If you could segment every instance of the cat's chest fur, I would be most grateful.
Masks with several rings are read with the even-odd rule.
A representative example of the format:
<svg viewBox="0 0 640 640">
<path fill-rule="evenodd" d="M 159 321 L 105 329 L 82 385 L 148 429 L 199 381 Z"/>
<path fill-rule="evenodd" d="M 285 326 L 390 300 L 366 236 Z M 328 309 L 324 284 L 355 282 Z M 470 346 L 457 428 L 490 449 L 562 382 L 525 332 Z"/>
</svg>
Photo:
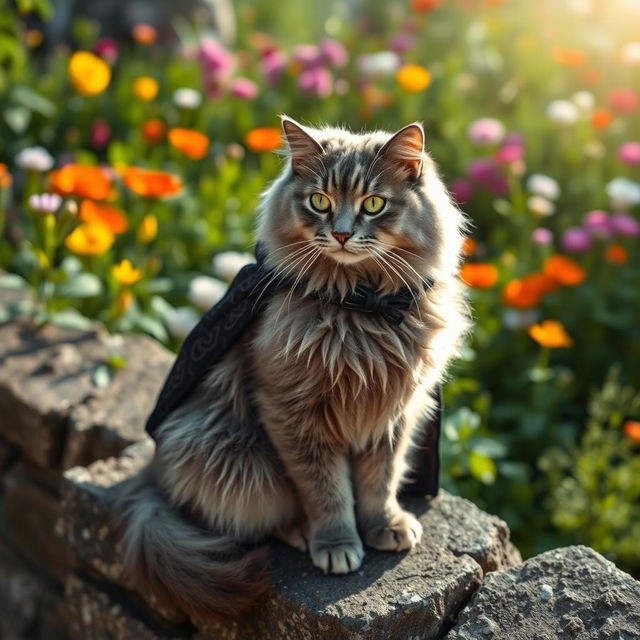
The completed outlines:
<svg viewBox="0 0 640 640">
<path fill-rule="evenodd" d="M 307 416 L 316 417 L 333 437 L 353 447 L 365 446 L 368 441 L 383 436 L 392 421 L 398 416 L 417 385 L 424 366 L 424 343 L 421 333 L 414 324 L 405 322 L 398 326 L 392 325 L 380 315 L 347 310 L 312 299 L 287 300 L 283 294 L 274 297 L 265 311 L 253 345 L 262 384 L 267 386 L 272 398 L 277 398 L 303 418 Z"/>
</svg>

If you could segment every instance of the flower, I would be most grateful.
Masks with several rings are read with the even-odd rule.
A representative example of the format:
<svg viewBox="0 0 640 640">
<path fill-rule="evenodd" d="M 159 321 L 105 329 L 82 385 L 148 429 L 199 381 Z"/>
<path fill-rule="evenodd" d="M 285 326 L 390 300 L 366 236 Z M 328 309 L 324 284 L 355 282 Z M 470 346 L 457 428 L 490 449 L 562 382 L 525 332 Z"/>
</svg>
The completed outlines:
<svg viewBox="0 0 640 640">
<path fill-rule="evenodd" d="M 256 97 L 258 93 L 258 85 L 253 81 L 247 78 L 240 77 L 233 80 L 230 87 L 230 92 L 234 97 L 245 100 L 250 100 Z"/>
<path fill-rule="evenodd" d="M 184 339 L 199 321 L 199 317 L 196 311 L 190 307 L 181 307 L 174 309 L 173 313 L 167 318 L 167 326 L 172 336 L 178 339 Z"/>
<path fill-rule="evenodd" d="M 492 146 L 499 143 L 504 137 L 505 133 L 505 127 L 499 120 L 491 118 L 481 118 L 470 123 L 468 130 L 468 135 L 472 142 L 481 146 Z"/>
<path fill-rule="evenodd" d="M 607 239 L 611 236 L 612 230 L 610 218 L 606 212 L 601 210 L 595 210 L 586 214 L 583 220 L 583 225 L 591 234 L 593 236 Z"/>
<path fill-rule="evenodd" d="M 507 143 L 495 153 L 494 158 L 495 162 L 500 165 L 514 165 L 521 162 L 524 156 L 524 148 L 522 144 L 511 143 Z"/>
<path fill-rule="evenodd" d="M 6 164 L 0 162 L 0 189 L 4 189 L 10 187 L 12 183 L 12 175 L 8 172 L 8 168 Z"/>
<path fill-rule="evenodd" d="M 146 121 L 142 126 L 142 133 L 143 137 L 148 144 L 156 144 L 162 140 L 163 140 L 166 133 L 166 125 L 162 120 L 155 118 Z"/>
<path fill-rule="evenodd" d="M 173 94 L 173 101 L 176 106 L 183 109 L 197 109 L 202 103 L 202 94 L 195 89 L 183 87 L 176 90 Z"/>
<path fill-rule="evenodd" d="M 216 40 L 208 38 L 203 40 L 200 44 L 197 55 L 205 74 L 208 78 L 218 81 L 227 77 L 232 71 L 234 64 L 234 60 L 232 54 L 219 43 Z"/>
<path fill-rule="evenodd" d="M 528 179 L 526 185 L 528 190 L 535 195 L 545 198 L 548 200 L 557 200 L 560 193 L 558 182 L 549 176 L 542 174 L 532 174 Z"/>
<path fill-rule="evenodd" d="M 345 66 L 348 60 L 348 53 L 344 46 L 340 41 L 333 39 L 324 39 L 320 45 L 320 50 L 322 57 L 324 63 L 335 68 L 341 68 Z"/>
<path fill-rule="evenodd" d="M 475 254 L 478 248 L 477 243 L 472 237 L 468 236 L 464 238 L 462 247 L 462 251 L 463 255 L 467 256 L 471 256 Z"/>
<path fill-rule="evenodd" d="M 608 262 L 619 265 L 625 264 L 629 261 L 629 256 L 628 252 L 624 246 L 617 244 L 611 244 L 607 249 L 605 253 L 605 258 Z"/>
<path fill-rule="evenodd" d="M 461 178 L 454 181 L 450 186 L 450 190 L 453 197 L 457 204 L 461 205 L 469 201 L 473 195 L 473 184 L 468 180 Z"/>
<path fill-rule="evenodd" d="M 261 71 L 267 84 L 271 86 L 277 85 L 281 80 L 287 65 L 287 61 L 283 53 L 278 49 L 272 49 L 263 55 L 260 62 Z"/>
<path fill-rule="evenodd" d="M 532 241 L 536 244 L 540 246 L 548 246 L 552 244 L 553 240 L 553 233 L 548 229 L 543 227 L 539 227 L 534 229 L 532 233 Z"/>
<path fill-rule="evenodd" d="M 507 306 L 523 309 L 538 306 L 545 294 L 554 290 L 556 286 L 556 282 L 550 277 L 543 273 L 534 273 L 520 278 L 509 281 L 503 291 L 503 303 Z"/>
<path fill-rule="evenodd" d="M 293 53 L 293 59 L 297 66 L 307 70 L 321 66 L 325 63 L 324 58 L 319 47 L 311 44 L 302 44 L 295 47 Z"/>
<path fill-rule="evenodd" d="M 143 244 L 147 244 L 154 240 L 157 234 L 158 226 L 157 218 L 152 214 L 147 214 L 143 218 L 137 231 L 137 240 Z"/>
<path fill-rule="evenodd" d="M 419 13 L 425 13 L 433 10 L 438 8 L 442 4 L 442 0 L 411 0 L 411 5 L 413 10 Z"/>
<path fill-rule="evenodd" d="M 380 52 L 363 55 L 358 58 L 358 68 L 363 75 L 369 77 L 381 77 L 393 75 L 397 70 L 400 64 L 400 58 L 394 51 L 381 51 Z"/>
<path fill-rule="evenodd" d="M 611 228 L 613 232 L 619 235 L 633 237 L 640 235 L 640 223 L 634 217 L 627 213 L 618 213 L 611 216 Z"/>
<path fill-rule="evenodd" d="M 83 223 L 76 227 L 65 240 L 65 245 L 73 252 L 80 255 L 101 255 L 110 249 L 115 240 L 115 236 L 107 226 L 97 223 Z"/>
<path fill-rule="evenodd" d="M 213 257 L 212 266 L 214 273 L 219 277 L 227 281 L 232 280 L 244 265 L 253 263 L 255 259 L 251 254 L 232 251 L 227 251 L 218 254 Z"/>
<path fill-rule="evenodd" d="M 54 164 L 54 160 L 47 150 L 40 146 L 35 146 L 26 148 L 17 153 L 15 157 L 15 161 L 16 165 L 23 169 L 28 171 L 43 172 L 50 170 Z"/>
<path fill-rule="evenodd" d="M 401 32 L 396 34 L 391 41 L 390 46 L 391 50 L 398 54 L 403 54 L 410 50 L 414 47 L 416 43 L 415 38 L 412 34 L 405 32 Z"/>
<path fill-rule="evenodd" d="M 533 325 L 529 328 L 528 333 L 532 339 L 542 346 L 548 348 L 564 348 L 573 346 L 574 342 L 567 332 L 564 326 L 561 322 L 553 320 L 544 320 L 542 323 Z"/>
<path fill-rule="evenodd" d="M 206 276 L 197 276 L 190 282 L 188 295 L 189 301 L 201 310 L 207 310 L 216 304 L 224 295 L 227 289 L 227 284 L 220 280 Z"/>
<path fill-rule="evenodd" d="M 612 180 L 606 185 L 605 190 L 611 201 L 613 208 L 617 210 L 621 210 L 635 205 L 640 204 L 640 184 L 625 177 L 617 177 Z"/>
<path fill-rule="evenodd" d="M 77 51 L 71 57 L 69 63 L 69 72 L 72 84 L 79 93 L 86 96 L 94 96 L 103 92 L 109 84 L 111 77 L 111 71 L 106 62 L 91 52 L 83 51 Z"/>
<path fill-rule="evenodd" d="M 173 174 L 161 171 L 148 170 L 138 167 L 127 167 L 123 174 L 124 183 L 133 191 L 139 195 L 147 197 L 164 197 L 173 196 L 181 190 L 183 185 L 181 179 L 177 176 Z"/>
<path fill-rule="evenodd" d="M 46 193 L 34 194 L 30 196 L 28 201 L 30 208 L 39 213 L 54 213 L 59 209 L 62 203 L 62 199 L 58 194 Z"/>
<path fill-rule="evenodd" d="M 107 120 L 101 119 L 96 119 L 93 124 L 91 130 L 91 143 L 94 148 L 99 149 L 105 148 L 108 144 L 112 136 L 111 128 Z"/>
<path fill-rule="evenodd" d="M 636 111 L 640 106 L 640 98 L 636 92 L 630 89 L 622 88 L 618 88 L 610 90 L 608 97 L 609 103 L 613 110 L 621 114 L 630 114 Z"/>
<path fill-rule="evenodd" d="M 494 265 L 487 263 L 466 263 L 462 266 L 460 275 L 463 281 L 468 285 L 475 288 L 491 288 L 498 282 L 498 270 Z"/>
<path fill-rule="evenodd" d="M 589 91 L 582 90 L 573 94 L 571 100 L 581 111 L 586 112 L 591 112 L 595 105 L 595 98 L 594 94 Z"/>
<path fill-rule="evenodd" d="M 109 194 L 112 187 L 112 181 L 107 171 L 101 167 L 88 165 L 72 164 L 68 164 L 50 174 L 50 179 L 55 191 L 63 195 L 73 195 L 96 200 L 104 200 Z"/>
<path fill-rule="evenodd" d="M 419 92 L 425 90 L 431 84 L 432 78 L 431 74 L 425 67 L 414 64 L 408 64 L 403 66 L 397 71 L 396 78 L 398 83 L 405 91 L 412 92 Z"/>
<path fill-rule="evenodd" d="M 588 231 L 581 227 L 570 227 L 563 232 L 561 243 L 563 248 L 567 251 L 573 253 L 586 253 L 591 247 L 593 243 L 592 235 Z"/>
<path fill-rule="evenodd" d="M 555 211 L 555 205 L 549 200 L 540 196 L 533 196 L 527 199 L 528 208 L 535 214 L 544 217 L 551 216 Z"/>
<path fill-rule="evenodd" d="M 620 59 L 623 63 L 631 65 L 640 64 L 640 41 L 636 41 L 634 42 L 629 42 L 623 46 L 620 52 Z"/>
<path fill-rule="evenodd" d="M 109 205 L 98 204 L 90 200 L 83 200 L 80 206 L 79 216 L 82 221 L 91 224 L 102 224 L 108 228 L 115 234 L 121 234 L 126 232 L 129 226 L 128 221 L 123 211 L 116 207 Z"/>
<path fill-rule="evenodd" d="M 563 255 L 557 254 L 548 258 L 544 265 L 544 274 L 554 280 L 557 284 L 567 286 L 578 286 L 586 279 L 586 271 L 575 261 Z"/>
<path fill-rule="evenodd" d="M 298 78 L 298 85 L 303 93 L 323 98 L 330 96 L 333 90 L 333 77 L 328 69 L 324 67 L 314 67 L 303 71 Z"/>
<path fill-rule="evenodd" d="M 170 144 L 192 159 L 202 159 L 208 153 L 210 140 L 207 135 L 194 130 L 182 128 L 174 128 L 169 130 L 168 137 Z"/>
<path fill-rule="evenodd" d="M 580 50 L 566 47 L 557 46 L 552 48 L 551 54 L 553 59 L 561 65 L 569 67 L 579 67 L 584 66 L 587 61 L 587 57 L 586 53 Z"/>
<path fill-rule="evenodd" d="M 141 23 L 134 25 L 132 32 L 133 39 L 140 44 L 147 45 L 154 44 L 158 38 L 158 32 L 154 27 L 148 24 Z"/>
<path fill-rule="evenodd" d="M 118 265 L 113 265 L 111 270 L 112 274 L 118 283 L 122 285 L 131 285 L 139 281 L 143 277 L 143 273 L 141 269 L 135 268 L 130 260 L 124 259 Z"/>
<path fill-rule="evenodd" d="M 547 116 L 555 123 L 564 126 L 568 126 L 576 123 L 578 119 L 579 115 L 577 107 L 571 102 L 567 100 L 555 100 L 548 104 L 546 110 Z"/>
<path fill-rule="evenodd" d="M 255 152 L 268 152 L 276 150 L 282 146 L 282 139 L 280 129 L 273 127 L 260 127 L 252 130 L 247 133 L 245 137 L 245 143 L 248 148 Z"/>
<path fill-rule="evenodd" d="M 640 165 L 640 143 L 636 142 L 628 142 L 621 145 L 618 151 L 618 158 L 627 165 L 636 166 Z"/>
<path fill-rule="evenodd" d="M 623 428 L 626 436 L 636 443 L 640 443 L 640 421 L 627 420 L 624 424 Z"/>
<path fill-rule="evenodd" d="M 107 37 L 102 37 L 94 44 L 94 53 L 101 58 L 105 60 L 108 64 L 113 65 L 118 57 L 119 47 L 117 40 Z"/>
<path fill-rule="evenodd" d="M 591 122 L 594 127 L 599 130 L 602 130 L 608 127 L 613 121 L 615 117 L 613 113 L 609 110 L 605 108 L 598 108 L 593 111 L 591 118 Z"/>
<path fill-rule="evenodd" d="M 133 84 L 133 93 L 138 99 L 144 102 L 148 102 L 154 100 L 158 93 L 159 89 L 159 82 L 150 76 L 142 76 L 137 78 L 136 78 Z"/>
</svg>

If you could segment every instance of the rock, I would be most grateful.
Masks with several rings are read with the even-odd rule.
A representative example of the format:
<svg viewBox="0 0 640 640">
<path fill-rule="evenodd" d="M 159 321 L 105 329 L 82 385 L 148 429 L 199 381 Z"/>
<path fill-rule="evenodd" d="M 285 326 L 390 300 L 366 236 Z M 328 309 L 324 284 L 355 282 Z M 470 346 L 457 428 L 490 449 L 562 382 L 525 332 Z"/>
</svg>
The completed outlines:
<svg viewBox="0 0 640 640">
<path fill-rule="evenodd" d="M 514 568 L 489 574 L 446 638 L 450 640 L 475 640 L 486 637 L 495 640 L 517 640 L 598 639 L 634 640 L 640 637 L 640 583 L 593 550 L 582 546 L 572 546 L 543 553 Z"/>
</svg>

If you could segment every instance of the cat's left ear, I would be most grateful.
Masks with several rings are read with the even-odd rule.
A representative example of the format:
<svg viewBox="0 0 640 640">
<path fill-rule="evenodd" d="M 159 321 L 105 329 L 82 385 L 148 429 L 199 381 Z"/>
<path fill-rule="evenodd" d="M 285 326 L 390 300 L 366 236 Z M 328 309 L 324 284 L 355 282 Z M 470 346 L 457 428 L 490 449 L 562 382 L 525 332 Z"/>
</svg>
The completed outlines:
<svg viewBox="0 0 640 640">
<path fill-rule="evenodd" d="M 421 123 L 412 123 L 399 130 L 383 147 L 379 156 L 384 156 L 386 160 L 396 164 L 407 172 L 409 178 L 416 179 L 420 177 L 422 171 L 424 147 L 424 131 Z"/>
</svg>

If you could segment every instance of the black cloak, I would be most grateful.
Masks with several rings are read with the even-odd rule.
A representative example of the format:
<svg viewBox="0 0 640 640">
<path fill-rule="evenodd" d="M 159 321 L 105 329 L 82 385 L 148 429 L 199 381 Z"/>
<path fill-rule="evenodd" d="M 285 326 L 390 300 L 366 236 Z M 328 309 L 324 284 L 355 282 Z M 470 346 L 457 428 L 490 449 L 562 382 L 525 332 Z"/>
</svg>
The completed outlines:
<svg viewBox="0 0 640 640">
<path fill-rule="evenodd" d="M 218 362 L 264 308 L 270 295 L 278 290 L 291 287 L 293 283 L 284 279 L 273 278 L 264 263 L 264 255 L 259 245 L 256 250 L 257 263 L 247 265 L 240 270 L 222 299 L 207 312 L 186 338 L 167 377 L 158 397 L 156 405 L 146 422 L 146 430 L 155 440 L 157 428 L 204 378 L 211 367 Z M 442 405 L 441 388 L 434 391 L 437 403 L 433 418 L 424 420 L 412 452 L 414 474 L 405 483 L 403 491 L 409 494 L 435 497 L 438 491 L 439 465 L 439 441 L 442 417 Z M 355 312 L 381 313 L 390 323 L 389 331 L 394 331 L 394 326 L 402 322 L 402 310 L 409 309 L 414 298 L 409 290 L 403 291 L 396 295 L 381 296 L 365 285 L 359 285 L 355 291 L 343 299 L 337 294 L 330 298 L 318 298 L 329 304 L 336 304 Z"/>
</svg>

